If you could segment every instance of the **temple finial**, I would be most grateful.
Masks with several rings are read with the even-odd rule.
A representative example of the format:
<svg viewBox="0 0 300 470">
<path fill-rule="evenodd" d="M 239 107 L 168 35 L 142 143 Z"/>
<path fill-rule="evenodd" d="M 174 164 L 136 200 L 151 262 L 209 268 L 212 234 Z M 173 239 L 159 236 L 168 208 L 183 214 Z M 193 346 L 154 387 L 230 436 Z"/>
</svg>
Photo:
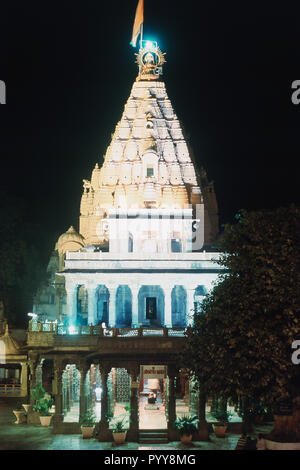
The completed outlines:
<svg viewBox="0 0 300 470">
<path fill-rule="evenodd" d="M 136 61 L 139 67 L 139 74 L 136 81 L 143 80 L 157 80 L 162 73 L 162 66 L 166 61 L 164 55 L 159 48 L 156 41 L 142 40 L 139 52 L 136 56 L 137 56 Z"/>
</svg>

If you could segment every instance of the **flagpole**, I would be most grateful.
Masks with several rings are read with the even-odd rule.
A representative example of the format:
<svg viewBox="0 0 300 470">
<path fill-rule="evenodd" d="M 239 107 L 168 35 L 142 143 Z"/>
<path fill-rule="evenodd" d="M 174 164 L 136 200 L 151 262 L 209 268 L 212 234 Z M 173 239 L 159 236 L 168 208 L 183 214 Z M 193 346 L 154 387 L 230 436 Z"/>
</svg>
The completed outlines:
<svg viewBox="0 0 300 470">
<path fill-rule="evenodd" d="M 143 34 L 143 22 L 141 25 L 141 32 L 140 47 L 142 48 Z"/>
</svg>

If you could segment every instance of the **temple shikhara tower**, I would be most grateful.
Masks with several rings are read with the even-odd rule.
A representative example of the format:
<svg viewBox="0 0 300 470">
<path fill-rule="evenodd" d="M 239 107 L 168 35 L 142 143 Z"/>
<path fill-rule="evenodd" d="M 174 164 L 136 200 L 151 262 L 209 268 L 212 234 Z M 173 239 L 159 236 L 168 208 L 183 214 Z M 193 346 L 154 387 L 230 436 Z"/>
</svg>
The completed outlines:
<svg viewBox="0 0 300 470">
<path fill-rule="evenodd" d="M 105 155 L 103 164 L 101 168 L 96 164 L 90 180 L 84 180 L 84 190 L 81 202 L 79 231 L 84 237 L 87 244 L 104 245 L 110 241 L 110 252 L 128 252 L 128 245 L 126 241 L 130 235 L 134 240 L 131 252 L 171 253 L 171 243 L 163 244 L 157 233 L 146 234 L 144 230 L 137 232 L 133 223 L 127 225 L 134 233 L 117 234 L 108 230 L 108 220 L 115 217 L 120 213 L 129 220 L 133 213 L 146 219 L 150 208 L 152 215 L 167 219 L 175 211 L 177 216 L 185 216 L 191 218 L 191 209 L 207 200 L 206 221 L 205 244 L 213 244 L 218 228 L 216 201 L 207 184 L 201 189 L 200 175 L 196 176 L 195 168 L 179 121 L 168 96 L 164 82 L 160 78 L 164 56 L 154 42 L 143 41 L 143 46 L 137 56 L 139 67 L 139 75 L 134 83 L 129 97 L 126 103 L 121 119 L 117 125 Z M 191 251 L 191 236 L 188 223 L 185 232 L 177 235 L 167 233 L 169 240 L 179 238 L 182 252 Z"/>
<path fill-rule="evenodd" d="M 55 397 L 53 433 L 80 433 L 79 420 L 89 408 L 97 415 L 97 436 L 100 441 L 110 441 L 112 437 L 108 415 L 113 419 L 128 414 L 127 440 L 143 442 L 175 440 L 179 437 L 173 425 L 177 415 L 198 413 L 199 400 L 187 373 L 179 367 L 177 355 L 183 346 L 185 329 L 193 323 L 193 314 L 201 308 L 201 302 L 212 286 L 222 268 L 216 263 L 219 255 L 214 245 L 218 230 L 218 211 L 214 189 L 203 168 L 198 170 L 180 123 L 169 98 L 162 77 L 165 56 L 154 41 L 143 41 L 136 57 L 138 73 L 103 160 L 84 175 L 78 229 L 72 226 L 59 237 L 48 267 L 50 282 L 37 293 L 27 336 L 26 350 L 30 387 L 41 384 Z M 130 405 L 130 412 L 126 411 L 125 405 Z"/>
</svg>

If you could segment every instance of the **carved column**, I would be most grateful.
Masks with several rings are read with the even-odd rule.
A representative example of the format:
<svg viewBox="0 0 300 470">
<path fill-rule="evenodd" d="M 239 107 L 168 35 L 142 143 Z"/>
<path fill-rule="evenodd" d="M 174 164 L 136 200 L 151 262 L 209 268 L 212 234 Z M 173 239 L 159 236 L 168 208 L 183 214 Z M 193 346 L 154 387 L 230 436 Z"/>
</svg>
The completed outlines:
<svg viewBox="0 0 300 470">
<path fill-rule="evenodd" d="M 27 388 L 28 382 L 28 370 L 27 365 L 24 361 L 24 363 L 21 363 L 21 396 L 23 397 L 27 396 L 27 392 L 28 392 Z"/>
<path fill-rule="evenodd" d="M 168 369 L 169 386 L 168 401 L 167 405 L 168 407 L 168 437 L 169 441 L 173 441 L 178 439 L 177 432 L 174 427 L 174 423 L 176 419 L 176 407 L 175 384 L 175 379 L 177 372 L 175 367 L 169 364 Z"/>
<path fill-rule="evenodd" d="M 131 287 L 132 297 L 132 328 L 137 328 L 139 327 L 138 308 L 138 300 L 139 286 L 133 286 Z"/>
<path fill-rule="evenodd" d="M 30 374 L 29 375 L 29 388 L 30 388 L 28 392 L 30 396 L 30 404 L 34 404 L 34 400 L 31 395 L 31 391 L 36 385 L 36 370 L 39 364 L 39 359 L 36 357 L 31 357 L 28 362 L 29 370 Z"/>
<path fill-rule="evenodd" d="M 55 396 L 55 413 L 52 420 L 53 422 L 53 433 L 59 432 L 59 426 L 63 421 L 63 417 L 64 417 L 63 413 L 62 404 L 62 374 L 64 369 L 62 365 L 61 360 L 55 359 L 54 362 L 54 377 L 53 392 Z"/>
<path fill-rule="evenodd" d="M 116 326 L 116 295 L 117 287 L 113 286 L 109 288 L 109 295 L 110 293 L 109 302 L 109 327 L 111 327 L 111 328 Z"/>
<path fill-rule="evenodd" d="M 67 309 L 68 315 L 69 325 L 74 325 L 76 324 L 77 316 L 77 286 L 72 283 L 66 283 L 67 304 Z"/>
<path fill-rule="evenodd" d="M 163 290 L 164 290 L 165 298 L 165 309 L 164 320 L 164 324 L 167 328 L 171 328 L 172 326 L 172 304 L 171 299 L 172 287 L 164 287 Z"/>
<path fill-rule="evenodd" d="M 101 442 L 107 442 L 112 440 L 112 434 L 109 428 L 109 423 L 107 418 L 108 410 L 108 387 L 107 383 L 108 377 L 111 367 L 106 364 L 100 365 L 101 381 L 102 385 L 101 406 L 101 419 L 99 425 L 98 440 Z"/>
<path fill-rule="evenodd" d="M 85 390 L 84 388 L 86 376 L 89 369 L 89 365 L 88 365 L 84 362 L 85 363 L 80 363 L 78 369 L 80 373 L 80 394 L 79 415 L 79 422 L 82 417 L 83 417 L 87 410 L 86 407 L 86 401 Z"/>
<path fill-rule="evenodd" d="M 97 315 L 96 314 L 96 288 L 94 287 L 88 287 L 88 325 L 96 325 L 97 321 L 96 320 Z"/>
<path fill-rule="evenodd" d="M 196 437 L 195 435 L 195 440 L 204 441 L 208 441 L 210 440 L 209 435 L 209 429 L 208 424 L 206 420 L 206 394 L 200 389 L 198 396 L 198 416 L 199 420 L 198 425 L 198 432 Z"/>
<path fill-rule="evenodd" d="M 129 368 L 129 373 L 131 377 L 131 381 L 130 404 L 130 422 L 129 429 L 127 435 L 127 440 L 131 442 L 138 442 L 139 414 L 139 397 L 138 392 L 139 394 L 138 384 L 139 366 L 135 365 Z"/>
</svg>

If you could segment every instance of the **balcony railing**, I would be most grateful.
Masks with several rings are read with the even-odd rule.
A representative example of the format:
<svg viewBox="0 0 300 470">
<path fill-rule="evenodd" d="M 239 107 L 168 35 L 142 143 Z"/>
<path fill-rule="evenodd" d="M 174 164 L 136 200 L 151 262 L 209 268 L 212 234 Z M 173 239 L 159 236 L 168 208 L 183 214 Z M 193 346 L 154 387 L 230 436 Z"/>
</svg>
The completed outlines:
<svg viewBox="0 0 300 470">
<path fill-rule="evenodd" d="M 29 324 L 29 332 L 50 332 L 57 335 L 97 335 L 105 337 L 119 337 L 126 338 L 155 336 L 156 337 L 183 337 L 186 330 L 186 328 L 149 327 L 129 328 L 103 328 L 99 325 L 93 326 L 67 326 L 53 322 L 37 322 L 31 321 Z"/>
<path fill-rule="evenodd" d="M 6 384 L 0 383 L 0 395 L 3 394 L 7 394 L 16 395 L 21 393 L 21 385 L 19 384 Z"/>
</svg>

